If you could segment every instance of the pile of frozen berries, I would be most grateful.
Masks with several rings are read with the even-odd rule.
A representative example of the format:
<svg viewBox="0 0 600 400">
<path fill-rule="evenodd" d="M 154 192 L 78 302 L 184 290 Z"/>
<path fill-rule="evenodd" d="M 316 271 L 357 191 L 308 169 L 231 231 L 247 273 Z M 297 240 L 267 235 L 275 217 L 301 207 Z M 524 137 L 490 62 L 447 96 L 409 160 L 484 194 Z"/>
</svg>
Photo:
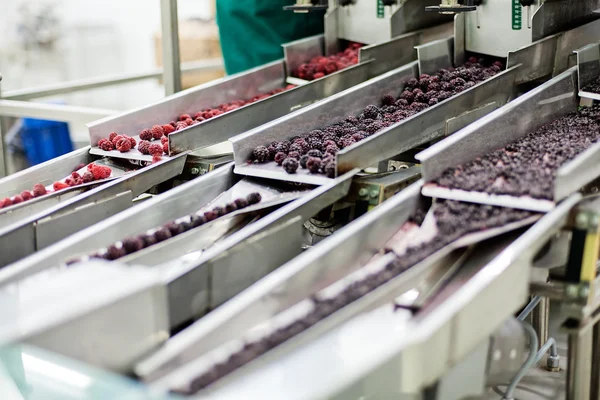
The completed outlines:
<svg viewBox="0 0 600 400">
<path fill-rule="evenodd" d="M 319 56 L 312 58 L 309 62 L 301 64 L 292 73 L 293 76 L 301 79 L 312 81 L 310 80 L 318 79 L 358 63 L 358 57 L 359 49 L 364 45 L 357 43 L 351 43 L 345 50 L 334 55 L 328 56 Z"/>
<path fill-rule="evenodd" d="M 258 203 L 262 200 L 260 193 L 255 192 L 250 194 L 245 198 L 239 198 L 223 207 L 218 206 L 209 211 L 193 214 L 183 217 L 176 221 L 169 222 L 161 227 L 135 237 L 130 237 L 111 245 L 97 253 L 89 257 L 94 258 L 100 258 L 108 260 L 115 260 L 129 254 L 131 254 L 195 228 L 225 215 Z M 67 262 L 70 264 L 81 261 L 81 258 Z"/>
<path fill-rule="evenodd" d="M 330 177 L 336 176 L 335 155 L 339 150 L 350 146 L 392 125 L 412 116 L 453 96 L 499 73 L 503 68 L 503 64 L 495 61 L 490 67 L 484 67 L 481 60 L 473 58 L 459 68 L 443 69 L 432 75 L 425 74 L 409 80 L 397 98 L 390 94 L 384 95 L 380 106 L 369 105 L 357 116 L 349 116 L 344 120 L 319 130 L 314 130 L 304 135 L 291 138 L 280 142 L 276 141 L 267 146 L 257 146 L 248 162 L 253 163 L 265 163 L 274 161 L 290 174 L 295 173 L 299 167 L 306 169 L 311 173 L 320 173 Z"/>
<path fill-rule="evenodd" d="M 212 108 L 199 111 L 192 116 L 189 114 L 184 114 L 180 115 L 178 121 L 172 121 L 164 125 L 155 125 L 148 129 L 142 130 L 139 135 L 140 141 L 138 145 L 135 139 L 125 135 L 120 135 L 115 132 L 110 133 L 109 137 L 100 139 L 97 144 L 100 149 L 106 151 L 118 150 L 120 152 L 124 153 L 136 148 L 143 154 L 153 156 L 153 162 L 160 161 L 162 155 L 169 153 L 168 144 L 168 135 L 176 131 L 178 131 L 225 113 L 293 88 L 296 85 L 288 85 L 284 88 L 279 88 L 264 94 L 257 95 L 248 100 L 238 100 Z M 154 141 L 160 141 L 160 143 L 151 143 Z"/>
<path fill-rule="evenodd" d="M 88 171 L 81 175 L 76 171 L 80 169 L 79 165 L 64 182 L 58 181 L 53 183 L 53 191 L 59 191 L 70 187 L 74 187 L 82 184 L 108 178 L 112 172 L 110 168 L 106 166 L 98 165 L 92 163 L 87 166 Z M 38 183 L 34 185 L 32 191 L 25 190 L 20 194 L 0 200 L 0 208 L 3 208 L 18 204 L 50 193 L 43 184 Z"/>
</svg>

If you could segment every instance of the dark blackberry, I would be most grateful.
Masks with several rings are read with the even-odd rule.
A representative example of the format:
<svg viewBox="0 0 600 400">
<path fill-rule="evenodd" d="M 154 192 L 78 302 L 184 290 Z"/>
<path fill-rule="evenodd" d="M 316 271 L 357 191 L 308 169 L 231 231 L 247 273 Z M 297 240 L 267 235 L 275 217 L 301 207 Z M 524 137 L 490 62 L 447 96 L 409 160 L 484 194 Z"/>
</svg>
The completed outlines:
<svg viewBox="0 0 600 400">
<path fill-rule="evenodd" d="M 452 80 L 451 79 L 450 83 L 454 88 L 459 87 L 465 86 L 466 82 L 464 79 L 460 78 L 456 78 Z"/>
<path fill-rule="evenodd" d="M 290 147 L 290 152 L 296 150 L 294 151 L 298 151 L 301 155 L 306 153 L 310 150 L 310 146 L 309 145 L 305 140 L 300 138 L 300 139 L 295 140 Z M 294 148 L 293 149 L 294 146 L 298 146 Z"/>
<path fill-rule="evenodd" d="M 336 172 L 336 167 L 335 162 L 328 162 L 323 169 L 325 175 L 329 178 L 335 178 Z"/>
<path fill-rule="evenodd" d="M 287 157 L 288 158 L 292 158 L 298 160 L 299 160 L 301 156 L 299 152 L 295 151 L 290 151 Z"/>
<path fill-rule="evenodd" d="M 307 155 L 311 157 L 322 158 L 323 156 L 322 152 L 318 150 L 311 150 L 307 152 Z"/>
<path fill-rule="evenodd" d="M 399 109 L 404 108 L 408 106 L 409 104 L 409 102 L 405 99 L 398 99 L 395 104 Z"/>
<path fill-rule="evenodd" d="M 435 91 L 439 91 L 441 86 L 439 85 L 441 84 L 433 82 L 429 84 L 427 88 L 427 92 Z"/>
<path fill-rule="evenodd" d="M 147 234 L 146 235 L 142 235 L 140 238 L 143 242 L 144 243 L 144 247 L 148 247 L 153 245 L 157 243 L 156 238 L 153 236 L 155 235 Z"/>
<path fill-rule="evenodd" d="M 108 260 L 115 260 L 122 257 L 126 255 L 125 250 L 123 247 L 117 247 L 116 245 L 112 245 L 107 248 L 106 254 L 105 252 L 104 257 L 104 258 Z"/>
<path fill-rule="evenodd" d="M 254 193 L 250 193 L 246 198 L 247 201 L 249 205 L 253 205 L 258 203 L 262 200 L 262 196 L 257 192 L 252 192 Z"/>
<path fill-rule="evenodd" d="M 384 125 L 380 122 L 375 122 L 368 127 L 364 130 L 368 133 L 373 134 L 383 129 L 384 129 Z"/>
<path fill-rule="evenodd" d="M 292 174 L 296 172 L 297 170 L 299 165 L 298 161 L 294 158 L 286 158 L 282 164 L 282 166 L 284 169 L 288 174 Z"/>
<path fill-rule="evenodd" d="M 204 216 L 206 220 L 206 222 L 209 222 L 215 220 L 218 216 L 212 211 L 208 211 L 204 213 Z"/>
<path fill-rule="evenodd" d="M 374 105 L 369 105 L 364 109 L 362 114 L 367 118 L 372 119 L 374 120 L 378 118 L 380 114 L 380 111 L 378 107 Z"/>
<path fill-rule="evenodd" d="M 244 208 L 248 206 L 248 202 L 247 199 L 243 198 L 239 198 L 235 200 L 234 201 L 234 202 L 239 210 L 240 209 Z"/>
<path fill-rule="evenodd" d="M 433 106 L 439 103 L 438 98 L 434 98 L 436 97 L 430 99 L 428 104 L 429 106 Z"/>
<path fill-rule="evenodd" d="M 450 92 L 446 91 L 439 91 L 437 95 L 437 98 L 440 102 L 447 99 L 451 97 L 452 95 Z"/>
<path fill-rule="evenodd" d="M 417 103 L 428 103 L 429 98 L 428 97 L 425 93 L 419 93 L 415 95 L 414 102 Z"/>
<path fill-rule="evenodd" d="M 353 125 L 359 124 L 357 123 L 359 122 L 358 120 L 355 116 L 349 116 L 344 120 L 347 122 Z"/>
<path fill-rule="evenodd" d="M 429 78 L 424 78 L 426 79 L 421 79 L 419 83 L 419 87 L 422 91 L 426 92 L 428 87 L 431 83 L 431 82 Z"/>
<path fill-rule="evenodd" d="M 129 254 L 136 252 L 144 248 L 144 241 L 139 237 L 130 237 L 132 238 L 127 238 L 122 242 L 123 248 L 124 248 L 126 253 Z"/>
<path fill-rule="evenodd" d="M 225 207 L 225 213 L 229 214 L 237 210 L 237 205 L 234 203 L 228 203 Z"/>
<path fill-rule="evenodd" d="M 394 104 L 395 100 L 393 96 L 389 94 L 387 94 L 383 96 L 382 101 L 382 105 L 387 106 Z"/>
<path fill-rule="evenodd" d="M 271 145 L 267 147 L 268 152 L 269 152 L 268 156 L 268 160 L 271 161 L 273 161 L 276 154 L 277 153 L 274 146 Z"/>
<path fill-rule="evenodd" d="M 406 87 L 413 89 L 417 87 L 419 83 L 418 79 L 412 78 L 406 83 Z"/>
<path fill-rule="evenodd" d="M 192 226 L 193 228 L 203 225 L 205 222 L 206 224 L 206 219 L 204 215 L 193 214 L 190 218 Z"/>
<path fill-rule="evenodd" d="M 476 85 L 475 84 L 475 83 L 471 81 L 468 82 L 467 81 L 464 87 L 465 90 L 470 88 Z"/>
<path fill-rule="evenodd" d="M 303 148 L 300 144 L 294 143 L 290 146 L 289 151 L 289 153 L 295 152 L 300 154 L 304 154 L 303 152 Z"/>
<path fill-rule="evenodd" d="M 300 158 L 299 163 L 301 168 L 305 169 L 307 168 L 306 164 L 309 157 L 308 155 L 304 155 Z"/>
<path fill-rule="evenodd" d="M 254 149 L 253 154 L 254 160 L 258 162 L 259 163 L 265 163 L 268 159 L 269 153 L 268 149 L 264 146 L 259 146 Z"/>
<path fill-rule="evenodd" d="M 364 132 L 358 132 L 354 134 L 350 137 L 353 139 L 357 142 L 362 140 L 366 138 L 368 135 Z"/>
<path fill-rule="evenodd" d="M 420 112 L 428 108 L 428 105 L 423 103 L 415 102 L 410 105 L 411 109 L 417 112 Z"/>
<path fill-rule="evenodd" d="M 154 233 L 154 236 L 157 242 L 161 242 L 166 240 L 172 237 L 171 233 L 169 229 L 165 227 L 163 227 L 159 229 Z"/>
<path fill-rule="evenodd" d="M 323 131 L 319 130 L 312 130 L 307 136 L 308 138 L 319 139 L 320 139 L 323 134 Z"/>
<path fill-rule="evenodd" d="M 341 148 L 344 148 L 349 147 L 355 143 L 357 141 L 350 137 L 350 138 L 343 139 L 341 143 Z"/>
<path fill-rule="evenodd" d="M 183 232 L 184 230 L 182 225 L 174 221 L 165 225 L 164 227 L 168 229 L 173 237 Z"/>
<path fill-rule="evenodd" d="M 339 147 L 336 145 L 331 145 L 326 147 L 325 153 L 328 154 L 335 155 L 339 151 Z"/>
<path fill-rule="evenodd" d="M 321 159 L 319 158 L 313 157 L 309 157 L 309 158 L 306 164 L 308 169 L 311 173 L 318 173 L 321 167 Z"/>
<path fill-rule="evenodd" d="M 404 100 L 408 103 L 410 104 L 414 100 L 414 96 L 416 96 L 411 92 L 406 90 L 400 95 L 400 99 Z"/>
<path fill-rule="evenodd" d="M 214 207 L 212 211 L 217 217 L 221 217 L 221 216 L 225 215 L 225 211 L 223 207 L 217 206 L 218 207 Z"/>
<path fill-rule="evenodd" d="M 309 138 L 308 137 L 307 142 L 311 150 L 319 150 L 319 151 L 323 149 L 323 141 L 319 138 Z"/>
<path fill-rule="evenodd" d="M 279 152 L 275 155 L 274 160 L 278 165 L 281 165 L 287 156 L 286 154 L 282 152 Z"/>
</svg>

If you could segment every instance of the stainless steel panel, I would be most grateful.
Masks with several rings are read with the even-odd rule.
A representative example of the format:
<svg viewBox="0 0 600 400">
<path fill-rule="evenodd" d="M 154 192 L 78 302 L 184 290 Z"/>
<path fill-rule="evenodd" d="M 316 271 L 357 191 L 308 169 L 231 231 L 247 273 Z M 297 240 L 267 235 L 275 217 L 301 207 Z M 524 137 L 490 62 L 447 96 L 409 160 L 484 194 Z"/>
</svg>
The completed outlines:
<svg viewBox="0 0 600 400">
<path fill-rule="evenodd" d="M 513 67 L 485 81 L 414 116 L 389 127 L 382 131 L 348 148 L 341 150 L 337 155 L 337 163 L 338 173 L 346 171 L 351 168 L 364 167 L 392 157 L 417 146 L 444 137 L 447 133 L 447 119 L 458 116 L 465 112 L 477 109 L 483 104 L 494 102 L 502 105 L 508 102 L 512 94 L 515 76 L 519 67 Z"/>
<path fill-rule="evenodd" d="M 401 34 L 417 30 L 452 21 L 452 16 L 429 12 L 425 12 L 425 7 L 439 5 L 439 0 L 405 0 L 402 4 L 391 16 L 391 36 L 394 37 Z"/>
<path fill-rule="evenodd" d="M 451 37 L 442 39 L 416 47 L 419 65 L 419 74 L 432 74 L 442 69 L 453 67 L 454 41 L 454 37 Z"/>
<path fill-rule="evenodd" d="M 555 0 L 551 1 L 545 1 L 535 13 L 533 17 L 532 28 L 532 37 L 534 41 L 559 32 L 581 22 L 597 19 L 599 17 L 593 13 L 600 8 L 600 2 L 597 0 L 581 0 L 577 1 L 565 0 Z"/>
<path fill-rule="evenodd" d="M 336 53 L 340 50 L 339 45 L 338 35 L 339 7 L 335 4 L 335 0 L 329 0 L 329 5 L 324 17 L 324 29 L 325 51 L 325 55 L 332 55 Z"/>
<path fill-rule="evenodd" d="M 421 43 L 423 35 L 420 31 L 415 33 L 409 33 L 392 39 L 383 43 L 362 47 L 359 51 L 359 63 L 371 60 L 375 60 L 370 66 L 370 78 L 402 66 L 417 59 L 417 55 L 414 47 Z"/>
<path fill-rule="evenodd" d="M 315 57 L 324 55 L 325 38 L 323 34 L 301 39 L 291 42 L 282 45 L 284 53 L 284 58 L 287 71 L 287 76 L 291 76 L 291 72 L 296 69 L 302 64 Z"/>
<path fill-rule="evenodd" d="M 466 45 L 465 40 L 466 33 L 465 28 L 465 20 L 466 16 L 465 13 L 458 13 L 454 18 L 454 25 L 453 60 L 453 64 L 457 66 L 463 63 L 465 60 Z"/>
<path fill-rule="evenodd" d="M 399 226 L 406 221 L 418 206 L 421 183 L 416 183 L 411 186 L 327 239 L 282 266 L 260 281 L 174 337 L 159 351 L 137 365 L 135 372 L 146 381 L 154 381 L 233 338 L 239 337 L 243 332 L 283 311 L 359 268 L 372 258 L 397 231 Z"/>
<path fill-rule="evenodd" d="M 229 140 L 233 143 L 236 171 L 247 175 L 260 176 L 278 179 L 299 181 L 304 178 L 305 183 L 322 184 L 325 177 L 316 175 L 312 176 L 299 170 L 296 174 L 292 175 L 287 174 L 280 168 L 268 170 L 266 174 L 260 171 L 266 166 L 247 165 L 246 161 L 256 146 L 267 144 L 273 141 L 286 139 L 318 129 L 344 119 L 349 115 L 358 113 L 367 105 L 380 102 L 382 94 L 399 92 L 407 80 L 417 75 L 417 63 L 414 62 L 363 83 L 320 102 L 304 108 L 275 121 L 270 122 Z"/>
<path fill-rule="evenodd" d="M 438 177 L 447 168 L 470 161 L 489 152 L 502 147 L 533 131 L 542 125 L 576 109 L 575 81 L 576 77 L 575 69 L 572 69 L 516 99 L 451 136 L 423 151 L 416 156 L 422 163 L 423 180 L 430 181 Z"/>
<path fill-rule="evenodd" d="M 106 219 L 132 206 L 133 197 L 131 191 L 127 191 L 110 198 L 104 199 L 97 202 L 87 204 L 57 215 L 53 215 L 38 221 L 36 225 L 36 247 L 38 251 L 47 247 L 57 242 L 62 239 L 98 222 Z"/>
<path fill-rule="evenodd" d="M 576 28 L 564 32 L 560 34 L 557 40 L 556 53 L 554 63 L 553 77 L 570 68 L 569 61 L 573 51 L 582 47 L 590 43 L 597 42 L 600 37 L 600 20 L 597 20 Z"/>
<path fill-rule="evenodd" d="M 93 145 L 112 131 L 133 136 L 138 135 L 141 130 L 156 124 L 164 124 L 176 119 L 183 113 L 192 113 L 224 103 L 241 99 L 249 99 L 258 94 L 267 92 L 284 85 L 285 71 L 283 60 L 279 60 L 221 80 L 214 81 L 177 93 L 153 104 L 93 122 L 87 125 L 90 133 L 90 141 Z M 193 130 L 194 126 L 187 129 Z"/>
<path fill-rule="evenodd" d="M 558 39 L 558 35 L 555 35 L 535 42 L 530 45 L 517 50 L 508 52 L 507 67 L 509 68 L 517 65 L 521 65 L 516 78 L 516 84 L 524 83 L 551 76 L 554 71 L 554 66 Z"/>
<path fill-rule="evenodd" d="M 172 133 L 169 137 L 169 147 L 172 155 L 183 151 L 202 148 L 218 143 L 226 141 L 234 136 L 242 133 L 283 116 L 297 109 L 342 91 L 365 81 L 369 78 L 371 73 L 370 68 L 374 63 L 356 65 L 290 90 L 283 92 L 233 111 L 192 126 L 185 130 Z"/>
<path fill-rule="evenodd" d="M 587 86 L 600 77 L 600 44 L 591 44 L 575 51 L 577 58 L 578 86 L 579 92 L 579 96 L 589 98 L 600 97 L 600 95 L 592 93 L 587 93 L 582 89 Z"/>
<path fill-rule="evenodd" d="M 297 218 L 304 222 L 326 207 L 336 202 L 347 194 L 353 177 L 358 171 L 353 170 L 328 184 L 315 189 L 308 194 L 262 218 L 256 222 L 217 243 L 203 253 L 196 261 L 182 265 L 175 263 L 167 264 L 161 267 L 165 270 L 165 278 L 169 286 L 169 302 L 171 326 L 175 327 L 194 318 L 202 315 L 206 312 L 209 299 L 208 290 L 213 288 L 205 288 L 205 283 L 214 272 L 213 261 L 224 253 L 226 258 L 230 255 L 241 256 L 235 251 L 231 251 L 237 246 L 243 246 L 245 260 L 260 260 L 253 268 L 258 268 L 258 271 L 271 270 L 281 265 L 281 257 L 271 258 L 269 254 L 265 253 L 262 246 L 245 245 L 241 242 L 247 242 L 257 235 L 265 234 L 264 239 L 270 245 L 264 245 L 264 249 L 283 245 L 278 242 L 277 235 L 267 235 L 276 227 L 284 225 Z M 290 252 L 288 259 L 296 255 Z M 252 271 L 247 273 L 252 276 Z"/>
<path fill-rule="evenodd" d="M 38 198 L 19 204 L 19 207 L 14 207 L 10 210 L 4 210 L 0 214 L 0 226 L 6 226 L 14 224 L 30 216 L 41 212 L 63 202 L 73 198 L 79 195 L 86 190 L 82 188 L 75 190 L 65 190 L 50 196 L 46 196 L 43 198 Z"/>
<path fill-rule="evenodd" d="M 141 233 L 200 208 L 232 185 L 233 177 L 230 166 L 221 168 L 175 188 L 161 195 L 157 196 L 85 229 L 67 239 L 56 243 L 0 270 L 0 285 L 17 280 L 45 269 L 59 265 L 68 258 L 78 255 L 83 255 L 104 247 L 128 236 Z M 0 246 L 6 245 L 11 248 L 10 242 L 0 241 Z M 32 240 L 34 237 L 32 223 L 24 227 L 32 226 Z"/>
<path fill-rule="evenodd" d="M 0 331 L 0 342 L 25 342 L 101 367 L 124 372 L 129 371 L 133 361 L 147 353 L 168 338 L 166 292 L 157 273 L 144 268 L 135 268 L 95 261 L 77 268 L 62 270 L 25 281 L 0 291 L 0 295 L 6 308 Z"/>
<path fill-rule="evenodd" d="M 560 167 L 555 176 L 554 189 L 554 200 L 559 201 L 582 188 L 586 184 L 591 182 L 597 178 L 600 174 L 598 167 L 600 163 L 600 143 L 596 143 L 572 160 Z"/>
</svg>

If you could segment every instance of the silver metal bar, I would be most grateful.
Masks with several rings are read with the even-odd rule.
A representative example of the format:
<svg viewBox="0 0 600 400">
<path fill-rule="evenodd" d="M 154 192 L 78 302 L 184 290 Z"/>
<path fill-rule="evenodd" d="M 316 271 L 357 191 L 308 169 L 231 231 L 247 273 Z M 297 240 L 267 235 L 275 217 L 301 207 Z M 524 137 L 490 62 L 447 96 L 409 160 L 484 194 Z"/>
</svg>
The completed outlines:
<svg viewBox="0 0 600 400">
<path fill-rule="evenodd" d="M 537 307 L 532 310 L 531 317 L 532 325 L 537 334 L 540 343 L 547 343 L 549 336 L 549 317 L 550 299 L 546 297 L 542 297 L 540 302 Z"/>
<path fill-rule="evenodd" d="M 423 42 L 423 32 L 415 32 L 399 36 L 385 42 L 373 45 L 362 47 L 359 51 L 359 63 L 371 60 L 375 60 L 370 67 L 371 70 L 370 77 L 374 77 L 381 74 L 400 67 L 417 59 L 417 54 L 414 48 L 418 45 Z"/>
<path fill-rule="evenodd" d="M 585 92 L 583 89 L 599 77 L 600 77 L 600 45 L 596 43 L 585 46 L 581 49 L 576 50 L 577 60 L 578 86 L 579 91 L 578 95 L 581 97 L 600 99 L 600 95 L 598 94 Z"/>
<path fill-rule="evenodd" d="M 224 79 L 210 82 L 195 87 L 169 96 L 159 101 L 142 107 L 89 123 L 90 143 L 96 143 L 110 132 L 117 132 L 133 136 L 138 135 L 140 131 L 156 124 L 162 125 L 172 120 L 177 120 L 181 114 L 187 113 L 193 115 L 199 111 L 236 100 L 245 99 L 250 99 L 255 96 L 284 86 L 285 74 L 285 68 L 282 59 L 242 73 L 230 76 Z M 186 130 L 195 130 L 199 125 L 193 125 Z M 243 108 L 237 111 L 243 113 Z"/>
<path fill-rule="evenodd" d="M 575 80 L 575 69 L 566 72 L 523 95 L 451 136 L 423 151 L 416 156 L 422 163 L 422 173 L 424 180 L 430 181 L 436 178 L 447 168 L 470 161 L 489 152 L 505 146 L 548 122 L 576 109 Z"/>
<path fill-rule="evenodd" d="M 11 100 L 0 100 L 0 116 L 21 117 L 26 117 L 51 120 L 70 122 L 82 124 L 101 118 L 116 114 L 120 111 L 100 109 L 76 106 L 62 105 Z"/>
<path fill-rule="evenodd" d="M 8 131 L 8 127 L 6 123 L 6 118 L 0 115 L 0 158 L 1 156 L 0 165 L 0 178 L 5 177 L 7 174 L 8 165 L 7 162 L 7 156 L 4 144 L 5 140 L 5 135 Z M 0 72 L 0 102 L 3 98 L 2 89 L 2 75 Z"/>
<path fill-rule="evenodd" d="M 29 100 L 70 93 L 100 88 L 108 86 L 125 84 L 141 80 L 162 78 L 164 72 L 163 68 L 156 68 L 145 72 L 113 75 L 93 78 L 75 80 L 47 85 L 39 87 L 20 89 L 2 92 L 2 98 L 6 100 Z M 210 71 L 222 70 L 223 66 L 223 60 L 218 58 L 182 63 L 181 68 L 182 73 Z"/>
<path fill-rule="evenodd" d="M 132 172 L 120 178 L 82 194 L 11 225 L 0 228 L 0 265 L 5 266 L 37 251 L 36 242 L 36 223 L 45 218 L 55 216 L 78 207 L 112 197 L 127 191 L 131 191 L 134 198 L 138 196 L 155 185 L 181 174 L 187 157 L 185 153 L 168 160 L 144 168 L 138 171 Z M 4 268 L 0 270 L 0 284 L 6 279 L 10 281 L 37 271 L 33 267 L 31 271 L 18 265 L 13 268 Z M 41 263 L 37 266 L 38 270 L 49 266 L 50 259 L 36 258 L 43 252 L 38 252 L 33 255 L 33 260 L 29 259 L 26 264 L 33 263 Z M 87 218 L 79 223 L 89 226 L 100 221 L 83 213 L 80 218 Z M 65 232 L 53 231 L 52 242 L 57 242 L 65 237 Z M 49 238 L 46 243 L 50 242 Z"/>
<path fill-rule="evenodd" d="M 592 350 L 592 360 L 591 381 L 590 396 L 590 400 L 600 400 L 600 323 L 596 322 L 593 327 Z"/>
<path fill-rule="evenodd" d="M 590 327 L 585 327 L 582 331 L 569 334 L 568 338 L 567 375 L 566 400 L 579 400 L 590 399 L 592 360 L 593 352 L 592 354 L 593 345 L 592 341 L 593 337 L 593 329 Z"/>
<path fill-rule="evenodd" d="M 164 70 L 163 77 L 165 88 L 165 95 L 168 96 L 177 92 L 181 91 L 181 77 L 179 40 L 178 21 L 177 0 L 161 0 L 162 55 L 163 65 Z"/>
</svg>

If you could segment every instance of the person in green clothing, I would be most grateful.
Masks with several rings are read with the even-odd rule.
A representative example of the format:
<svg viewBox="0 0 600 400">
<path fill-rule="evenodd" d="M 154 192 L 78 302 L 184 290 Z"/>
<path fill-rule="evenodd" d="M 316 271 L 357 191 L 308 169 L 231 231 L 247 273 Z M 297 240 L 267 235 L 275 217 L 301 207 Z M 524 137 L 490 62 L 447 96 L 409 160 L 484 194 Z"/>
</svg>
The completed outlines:
<svg viewBox="0 0 600 400">
<path fill-rule="evenodd" d="M 217 22 L 219 29 L 221 46 L 227 74 L 235 74 L 256 67 L 283 57 L 282 44 L 306 37 L 322 33 L 324 29 L 322 12 L 300 14 L 283 10 L 284 6 L 296 4 L 294 0 L 217 0 Z"/>
</svg>

